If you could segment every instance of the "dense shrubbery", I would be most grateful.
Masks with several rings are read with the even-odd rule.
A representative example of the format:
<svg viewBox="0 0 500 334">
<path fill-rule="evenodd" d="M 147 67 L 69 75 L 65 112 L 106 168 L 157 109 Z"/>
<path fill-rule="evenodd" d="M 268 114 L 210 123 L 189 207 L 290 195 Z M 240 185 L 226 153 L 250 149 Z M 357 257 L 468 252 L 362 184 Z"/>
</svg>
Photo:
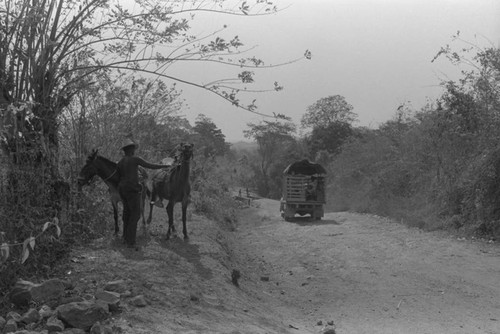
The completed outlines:
<svg viewBox="0 0 500 334">
<path fill-rule="evenodd" d="M 479 52 L 473 59 L 477 65 L 474 71 L 464 72 L 465 76 L 459 83 L 449 82 L 444 84 L 445 92 L 439 100 L 418 112 L 413 111 L 406 107 L 399 110 L 394 120 L 387 122 L 375 130 L 366 129 L 343 146 L 341 151 L 332 161 L 329 167 L 330 175 L 330 200 L 332 209 L 369 212 L 393 217 L 414 225 L 431 229 L 442 228 L 457 228 L 467 235 L 474 233 L 500 239 L 500 133 L 500 49 L 487 49 Z"/>
<path fill-rule="evenodd" d="M 49 175 L 40 170 L 34 168 L 21 170 L 11 169 L 14 171 L 3 175 L 2 193 L 0 197 L 0 206 L 1 210 L 0 229 L 2 233 L 2 244 L 8 245 L 9 256 L 0 265 L 0 296 L 4 295 L 8 288 L 19 278 L 36 281 L 54 274 L 60 261 L 67 258 L 72 248 L 83 244 L 110 229 L 109 213 L 104 211 L 104 205 L 108 206 L 107 191 L 99 190 L 90 196 L 72 191 L 69 184 L 62 182 L 54 182 Z M 29 237 L 34 237 L 34 248 L 28 246 L 28 254 L 24 251 L 23 244 Z M 56 222 L 62 233 L 58 236 L 56 228 L 50 227 L 43 232 L 44 225 L 48 222 Z M 23 254 L 28 256 L 23 262 Z M 1 298 L 6 302 L 7 298 Z"/>
<path fill-rule="evenodd" d="M 454 189 L 455 199 L 453 206 L 455 210 L 455 224 L 459 227 L 464 227 L 469 230 L 487 236 L 492 236 L 500 238 L 500 148 L 471 162 L 465 171 Z"/>
</svg>

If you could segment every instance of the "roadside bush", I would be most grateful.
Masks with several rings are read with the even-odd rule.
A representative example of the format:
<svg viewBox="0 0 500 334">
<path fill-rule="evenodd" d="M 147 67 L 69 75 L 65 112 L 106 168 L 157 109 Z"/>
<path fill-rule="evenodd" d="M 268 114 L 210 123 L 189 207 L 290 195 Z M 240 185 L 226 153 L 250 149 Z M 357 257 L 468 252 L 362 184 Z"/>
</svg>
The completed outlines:
<svg viewBox="0 0 500 334">
<path fill-rule="evenodd" d="M 5 164 L 2 169 L 0 193 L 0 220 L 1 244 L 8 245 L 8 258 L 0 262 L 0 296 L 2 301 L 0 308 L 6 307 L 8 302 L 6 294 L 9 289 L 18 279 L 22 279 L 35 281 L 59 274 L 60 266 L 68 257 L 73 247 L 84 244 L 93 239 L 111 230 L 109 210 L 105 210 L 105 206 L 110 206 L 107 191 L 99 187 L 94 187 L 88 194 L 84 193 L 78 194 L 72 190 L 69 184 L 63 181 L 53 181 L 50 175 L 42 170 L 34 168 L 21 170 L 12 166 Z M 34 237 L 34 248 L 28 247 L 28 256 L 23 260 L 23 242 L 30 237 Z M 44 226 L 48 222 L 56 222 L 62 233 L 57 237 L 56 228 L 49 227 L 46 231 L 42 233 Z"/>
<path fill-rule="evenodd" d="M 191 201 L 194 208 L 194 212 L 198 214 L 203 215 L 222 224 L 226 228 L 230 230 L 234 230 L 234 224 L 237 218 L 236 212 L 237 208 L 237 204 L 232 197 L 228 186 L 224 180 L 224 176 L 220 173 L 225 169 L 218 169 L 216 162 L 213 160 L 197 161 L 193 170 L 193 176 L 191 197 Z"/>
<path fill-rule="evenodd" d="M 54 200 L 58 187 L 56 183 L 52 181 L 48 175 L 35 168 L 21 168 L 7 164 L 2 165 L 2 180 L 0 199 L 0 226 L 2 250 L 2 255 L 0 263 L 0 295 L 4 297 L 8 288 L 19 278 L 35 278 L 45 277 L 51 270 L 55 263 L 68 253 L 69 245 L 63 240 L 56 238 L 51 230 L 41 233 L 44 224 L 48 221 L 52 221 L 60 214 L 63 203 Z M 31 237 L 35 245 L 33 250 L 23 245 L 25 240 Z M 5 302 L 6 298 L 0 299 Z M 25 255 L 29 255 L 26 260 Z"/>
<path fill-rule="evenodd" d="M 328 168 L 329 182 L 327 201 L 327 209 L 370 213 L 390 217 L 407 225 L 423 228 L 435 229 L 442 224 L 438 218 L 440 199 L 434 191 L 435 187 L 433 183 L 434 175 L 427 162 L 420 157 L 419 153 L 414 147 L 417 141 L 407 133 L 395 135 L 395 131 L 387 133 L 388 130 L 395 130 L 394 126 L 381 131 L 375 130 L 364 130 L 360 135 L 344 145 L 341 152 L 335 156 Z M 399 125 L 396 130 L 401 130 Z"/>
<path fill-rule="evenodd" d="M 461 177 L 455 191 L 457 199 L 458 212 L 463 218 L 462 228 L 473 231 L 479 235 L 490 236 L 500 239 L 500 149 L 496 149 L 472 161 Z"/>
</svg>

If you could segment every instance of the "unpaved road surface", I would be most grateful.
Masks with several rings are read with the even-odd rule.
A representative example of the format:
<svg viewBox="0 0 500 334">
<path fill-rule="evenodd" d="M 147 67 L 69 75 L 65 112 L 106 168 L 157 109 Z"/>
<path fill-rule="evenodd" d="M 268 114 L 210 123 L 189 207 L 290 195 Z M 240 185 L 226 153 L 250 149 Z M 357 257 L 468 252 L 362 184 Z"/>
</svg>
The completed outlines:
<svg viewBox="0 0 500 334">
<path fill-rule="evenodd" d="M 328 213 L 321 222 L 298 218 L 296 222 L 285 222 L 278 215 L 278 202 L 261 199 L 258 214 L 263 218 L 256 220 L 251 208 L 239 224 L 240 245 L 249 258 L 250 272 L 264 273 L 271 279 L 261 285 L 263 290 L 281 302 L 280 310 L 285 316 L 291 308 L 300 310 L 301 316 L 295 320 L 296 327 L 308 329 L 314 332 L 319 326 L 313 326 L 319 320 L 334 320 L 337 333 L 464 333 L 500 333 L 500 249 L 497 244 L 477 241 L 468 241 L 413 229 L 374 216 L 345 213 Z"/>
<path fill-rule="evenodd" d="M 127 298 L 122 299 L 122 311 L 113 315 L 112 321 L 125 333 L 223 333 L 227 334 L 282 333 L 320 333 L 335 329 L 337 334 L 378 333 L 418 334 L 423 333 L 484 334 L 500 334 L 500 247 L 496 244 L 478 241 L 458 240 L 454 237 L 412 229 L 378 217 L 347 213 L 328 213 L 322 221 L 303 219 L 287 223 L 279 217 L 279 202 L 263 199 L 254 201 L 251 207 L 242 209 L 240 220 L 235 229 L 222 228 L 222 224 L 193 215 L 187 220 L 191 239 L 187 242 L 180 239 L 165 241 L 163 237 L 166 231 L 164 210 L 156 209 L 150 236 L 138 238 L 142 248 L 138 252 L 124 248 L 118 241 L 110 239 L 99 239 L 92 248 L 76 251 L 74 267 L 68 275 L 79 282 L 78 288 L 83 293 L 98 289 L 108 280 L 128 279 L 132 296 L 140 294 L 145 296 L 149 306 L 141 308 L 130 305 Z M 240 270 L 239 288 L 231 283 L 231 272 Z"/>
</svg>

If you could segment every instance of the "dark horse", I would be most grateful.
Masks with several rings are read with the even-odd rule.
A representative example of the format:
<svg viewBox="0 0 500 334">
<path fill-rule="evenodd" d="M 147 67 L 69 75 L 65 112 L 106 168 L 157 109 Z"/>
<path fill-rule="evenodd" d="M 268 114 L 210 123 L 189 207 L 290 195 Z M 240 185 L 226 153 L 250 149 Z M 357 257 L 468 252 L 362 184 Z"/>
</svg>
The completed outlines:
<svg viewBox="0 0 500 334">
<path fill-rule="evenodd" d="M 115 235 L 119 234 L 118 213 L 118 204 L 121 200 L 118 190 L 119 177 L 117 171 L 117 164 L 104 157 L 98 155 L 98 151 L 94 149 L 88 157 L 86 163 L 81 170 L 78 177 L 78 185 L 80 190 L 82 186 L 89 184 L 93 177 L 97 175 L 107 184 L 113 209 L 115 225 Z M 146 222 L 144 214 L 144 202 L 148 194 L 148 190 L 146 186 L 147 173 L 143 169 L 139 168 L 142 190 L 141 212 L 144 231 L 146 232 Z"/>
<path fill-rule="evenodd" d="M 184 239 L 188 239 L 186 223 L 186 215 L 187 207 L 189 203 L 190 187 L 189 177 L 190 173 L 190 161 L 193 156 L 193 144 L 180 143 L 174 151 L 174 161 L 172 167 L 167 171 L 158 171 L 152 178 L 152 191 L 148 224 L 151 222 L 152 216 L 153 206 L 158 197 L 161 202 L 162 199 L 169 200 L 166 209 L 168 216 L 168 229 L 166 238 L 169 239 L 171 233 L 175 233 L 174 218 L 174 205 L 178 202 L 182 202 L 182 213 L 183 231 Z"/>
</svg>

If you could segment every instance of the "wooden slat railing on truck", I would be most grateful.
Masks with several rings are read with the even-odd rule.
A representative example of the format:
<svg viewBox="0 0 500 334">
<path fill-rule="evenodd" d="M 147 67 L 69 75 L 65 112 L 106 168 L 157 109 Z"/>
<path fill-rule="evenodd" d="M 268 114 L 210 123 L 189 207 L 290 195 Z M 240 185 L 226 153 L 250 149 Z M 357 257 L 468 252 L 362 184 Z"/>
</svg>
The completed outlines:
<svg viewBox="0 0 500 334">
<path fill-rule="evenodd" d="M 294 202 L 319 202 L 324 203 L 325 199 L 324 188 L 324 178 L 322 177 L 305 175 L 287 175 L 284 177 L 283 192 L 283 196 L 284 200 Z"/>
</svg>

